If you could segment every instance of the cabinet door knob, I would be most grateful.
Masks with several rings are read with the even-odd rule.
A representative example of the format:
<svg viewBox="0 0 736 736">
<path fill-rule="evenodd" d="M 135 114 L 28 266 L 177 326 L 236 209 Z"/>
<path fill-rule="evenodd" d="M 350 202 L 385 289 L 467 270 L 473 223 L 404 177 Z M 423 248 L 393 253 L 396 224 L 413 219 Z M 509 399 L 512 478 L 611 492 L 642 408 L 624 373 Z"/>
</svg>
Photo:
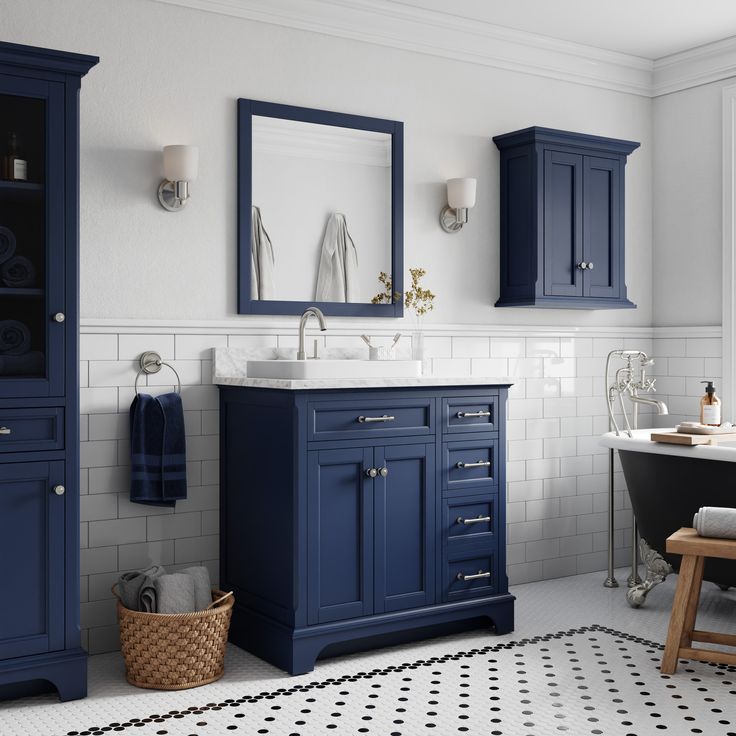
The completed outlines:
<svg viewBox="0 0 736 736">
<path fill-rule="evenodd" d="M 10 435 L 12 430 L 8 427 L 4 426 L 0 426 L 0 435 Z"/>
<path fill-rule="evenodd" d="M 54 322 L 55 321 L 58 323 L 63 323 L 65 320 L 65 314 L 62 312 L 58 312 L 53 315 Z"/>
<path fill-rule="evenodd" d="M 593 262 L 588 262 L 587 266 L 588 270 L 592 270 L 594 267 L 594 266 Z"/>
<path fill-rule="evenodd" d="M 577 268 L 580 270 L 586 270 L 588 267 L 589 269 L 589 264 L 587 262 L 583 261 L 577 265 Z"/>
<path fill-rule="evenodd" d="M 378 472 L 379 472 L 380 476 L 384 478 L 387 477 L 388 473 L 389 473 L 388 468 L 384 466 L 385 467 L 380 468 Z"/>
<path fill-rule="evenodd" d="M 365 472 L 366 477 L 371 478 L 375 478 L 378 474 L 378 470 L 375 468 L 369 468 L 371 469 L 366 469 Z"/>
<path fill-rule="evenodd" d="M 54 493 L 59 496 L 60 496 L 64 495 L 65 491 L 65 487 L 62 485 L 55 485 L 53 488 Z"/>
</svg>

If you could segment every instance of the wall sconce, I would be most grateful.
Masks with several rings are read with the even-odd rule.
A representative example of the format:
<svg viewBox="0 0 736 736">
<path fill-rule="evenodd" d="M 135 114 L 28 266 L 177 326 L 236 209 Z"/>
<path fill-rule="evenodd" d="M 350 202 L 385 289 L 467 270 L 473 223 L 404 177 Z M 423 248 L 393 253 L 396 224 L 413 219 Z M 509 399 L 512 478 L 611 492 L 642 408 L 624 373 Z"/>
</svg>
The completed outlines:
<svg viewBox="0 0 736 736">
<path fill-rule="evenodd" d="M 163 148 L 164 168 L 164 179 L 158 187 L 158 198 L 160 203 L 166 210 L 174 212 L 183 208 L 187 203 L 189 196 L 188 183 L 197 179 L 198 170 L 199 150 L 197 146 L 181 145 L 170 145 Z"/>
<path fill-rule="evenodd" d="M 447 197 L 448 205 L 443 208 L 440 214 L 440 223 L 443 230 L 448 233 L 458 232 L 468 220 L 468 210 L 475 205 L 476 195 L 476 178 L 454 178 L 447 180 Z"/>
</svg>

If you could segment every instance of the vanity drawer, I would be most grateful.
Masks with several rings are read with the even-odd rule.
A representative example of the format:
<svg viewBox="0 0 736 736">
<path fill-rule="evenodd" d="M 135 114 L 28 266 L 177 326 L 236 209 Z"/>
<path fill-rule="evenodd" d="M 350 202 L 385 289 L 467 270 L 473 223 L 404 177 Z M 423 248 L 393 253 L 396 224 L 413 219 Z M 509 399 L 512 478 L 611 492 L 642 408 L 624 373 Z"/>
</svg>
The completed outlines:
<svg viewBox="0 0 736 736">
<path fill-rule="evenodd" d="M 475 396 L 446 398 L 442 399 L 443 424 L 443 433 L 449 434 L 484 431 L 497 432 L 497 407 L 498 397 L 493 395 L 487 396 Z"/>
<path fill-rule="evenodd" d="M 402 399 L 314 402 L 309 404 L 309 441 L 353 439 L 370 437 L 381 438 L 386 437 L 428 435 L 434 433 L 434 403 L 431 398 L 422 397 L 415 399 Z"/>
<path fill-rule="evenodd" d="M 60 450 L 64 448 L 64 410 L 58 406 L 48 408 L 0 409 L 0 453 L 15 452 Z"/>
<path fill-rule="evenodd" d="M 443 600 L 447 601 L 491 595 L 497 592 L 497 573 L 495 567 L 496 554 L 493 550 L 482 551 L 476 548 L 473 552 L 468 550 L 461 554 L 449 554 L 445 563 L 445 575 L 443 589 Z"/>
<path fill-rule="evenodd" d="M 444 509 L 443 522 L 443 534 L 449 545 L 466 540 L 471 540 L 475 542 L 491 544 L 495 543 L 497 523 L 496 515 L 497 495 L 472 496 L 463 498 L 445 498 L 443 505 Z"/>
<path fill-rule="evenodd" d="M 494 488 L 498 485 L 497 471 L 498 443 L 496 439 L 445 442 L 443 446 L 443 486 L 445 490 L 457 490 L 471 487 L 475 489 Z"/>
</svg>

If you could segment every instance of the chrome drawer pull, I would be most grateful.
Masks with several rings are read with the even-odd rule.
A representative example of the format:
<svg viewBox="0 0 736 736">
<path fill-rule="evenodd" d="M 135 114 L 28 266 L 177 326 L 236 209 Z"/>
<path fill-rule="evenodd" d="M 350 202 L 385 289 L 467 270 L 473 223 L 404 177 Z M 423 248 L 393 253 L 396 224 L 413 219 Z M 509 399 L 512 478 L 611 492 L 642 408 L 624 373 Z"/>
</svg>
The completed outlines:
<svg viewBox="0 0 736 736">
<path fill-rule="evenodd" d="M 473 518 L 466 519 L 460 516 L 456 519 L 456 524 L 470 525 L 478 523 L 486 523 L 492 521 L 490 516 L 480 516 Z"/>
<path fill-rule="evenodd" d="M 489 411 L 468 412 L 458 411 L 456 416 L 459 418 L 469 418 L 484 417 L 491 416 L 491 412 Z"/>
<path fill-rule="evenodd" d="M 12 430 L 8 427 L 4 426 L 0 426 L 0 435 L 10 435 Z"/>
<path fill-rule="evenodd" d="M 492 577 L 490 571 L 486 572 L 479 570 L 477 574 L 466 575 L 466 574 L 462 572 L 458 573 L 456 579 L 460 581 L 471 581 L 479 579 L 488 578 Z"/>
<path fill-rule="evenodd" d="M 469 469 L 481 467 L 487 467 L 491 466 L 491 461 L 479 461 L 472 463 L 467 463 L 460 461 L 455 464 L 458 469 Z"/>
<path fill-rule="evenodd" d="M 356 420 L 360 423 L 390 422 L 395 420 L 394 416 L 387 415 L 383 415 L 378 417 L 374 417 L 364 416 L 360 415 Z"/>
</svg>

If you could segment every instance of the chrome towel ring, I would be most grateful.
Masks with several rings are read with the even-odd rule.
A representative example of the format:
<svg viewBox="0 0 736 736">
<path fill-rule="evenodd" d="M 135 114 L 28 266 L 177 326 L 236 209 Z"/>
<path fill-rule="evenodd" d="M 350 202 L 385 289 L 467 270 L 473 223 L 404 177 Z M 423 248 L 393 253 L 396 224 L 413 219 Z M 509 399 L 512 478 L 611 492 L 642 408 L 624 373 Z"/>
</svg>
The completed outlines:
<svg viewBox="0 0 736 736">
<path fill-rule="evenodd" d="M 170 363 L 163 361 L 160 355 L 154 351 L 148 351 L 141 354 L 139 361 L 140 367 L 135 380 L 134 386 L 136 397 L 138 394 L 138 384 L 140 377 L 144 374 L 148 375 L 158 373 L 164 365 L 169 367 L 175 375 L 177 380 L 177 384 L 176 392 L 181 394 L 181 379 L 177 371 Z"/>
</svg>

